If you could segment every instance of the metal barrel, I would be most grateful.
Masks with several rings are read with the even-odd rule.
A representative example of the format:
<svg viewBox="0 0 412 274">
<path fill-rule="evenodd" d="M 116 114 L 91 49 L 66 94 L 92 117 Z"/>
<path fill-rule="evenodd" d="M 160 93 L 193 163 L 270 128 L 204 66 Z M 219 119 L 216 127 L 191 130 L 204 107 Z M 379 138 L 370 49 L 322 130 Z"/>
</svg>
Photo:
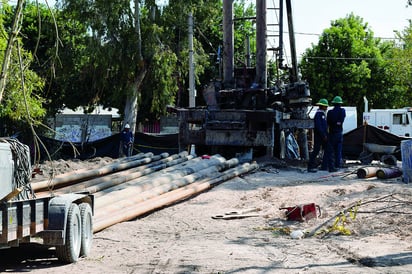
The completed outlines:
<svg viewBox="0 0 412 274">
<path fill-rule="evenodd" d="M 376 176 L 380 179 L 386 179 L 399 177 L 402 175 L 402 171 L 400 169 L 396 168 L 382 168 L 378 170 L 377 169 Z"/>
<path fill-rule="evenodd" d="M 377 167 L 362 167 L 364 168 L 359 168 L 357 171 L 357 177 L 361 179 L 375 177 L 378 169 Z"/>
</svg>

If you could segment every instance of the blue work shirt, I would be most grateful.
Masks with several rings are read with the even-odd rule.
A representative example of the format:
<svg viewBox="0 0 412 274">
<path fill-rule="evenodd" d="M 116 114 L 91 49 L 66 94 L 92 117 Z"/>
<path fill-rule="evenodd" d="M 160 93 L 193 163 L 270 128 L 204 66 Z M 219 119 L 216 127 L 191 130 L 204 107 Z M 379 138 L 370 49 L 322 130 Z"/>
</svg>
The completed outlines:
<svg viewBox="0 0 412 274">
<path fill-rule="evenodd" d="M 121 133 L 121 141 L 122 141 L 124 145 L 129 145 L 127 144 L 133 143 L 134 140 L 132 132 L 128 130 L 123 130 Z"/>
<path fill-rule="evenodd" d="M 329 110 L 327 114 L 327 123 L 329 127 L 329 133 L 342 133 L 343 131 L 343 123 L 345 119 L 346 115 L 346 112 L 344 108 L 343 108 L 339 105 L 335 105 L 333 109 Z"/>
<path fill-rule="evenodd" d="M 327 124 L 326 111 L 323 110 L 319 108 L 316 112 L 314 118 L 314 130 L 315 134 L 319 136 L 322 139 L 320 140 L 326 139 L 324 138 L 327 137 L 328 130 L 327 132 L 328 127 Z"/>
</svg>

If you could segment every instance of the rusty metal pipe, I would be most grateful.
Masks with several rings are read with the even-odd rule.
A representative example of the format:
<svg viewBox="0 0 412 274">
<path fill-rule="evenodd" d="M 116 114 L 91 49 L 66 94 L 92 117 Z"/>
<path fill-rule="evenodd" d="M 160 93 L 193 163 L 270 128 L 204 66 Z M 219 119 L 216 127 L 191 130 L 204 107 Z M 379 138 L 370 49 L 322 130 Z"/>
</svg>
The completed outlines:
<svg viewBox="0 0 412 274">
<path fill-rule="evenodd" d="M 96 199 L 95 204 L 96 207 L 106 204 L 111 204 L 117 200 L 124 200 L 128 197 L 134 196 L 143 191 L 147 191 L 149 189 L 166 184 L 172 184 L 173 181 L 181 178 L 189 174 L 192 174 L 211 167 L 214 166 L 221 166 L 223 167 L 226 160 L 220 156 L 212 156 L 210 159 L 204 160 L 194 164 L 185 166 L 185 167 L 178 169 L 172 171 L 174 172 L 165 173 L 161 173 L 153 174 L 147 178 L 144 178 L 144 180 L 132 180 L 127 183 L 123 184 L 110 188 L 98 193 L 98 196 L 94 197 L 103 197 L 99 199 Z"/>
<path fill-rule="evenodd" d="M 151 173 L 146 176 L 132 180 L 118 186 L 113 187 L 99 192 L 95 194 L 95 197 L 98 197 L 106 195 L 113 195 L 113 193 L 137 184 L 150 184 L 159 185 L 163 183 L 167 183 L 175 179 L 180 178 L 188 174 L 195 172 L 200 169 L 208 167 L 207 163 L 203 160 L 199 157 L 176 165 L 171 165 L 168 167 L 160 170 L 156 172 Z M 199 163 L 203 163 L 194 171 L 193 166 L 199 165 Z M 209 163 L 213 163 L 217 157 L 211 157 L 214 159 Z M 220 161 L 224 161 L 224 158 L 220 160 Z"/>
<path fill-rule="evenodd" d="M 154 156 L 153 153 L 147 153 L 142 155 L 137 159 L 133 161 L 124 162 L 120 162 L 108 165 L 100 168 L 94 169 L 83 169 L 71 172 L 58 175 L 53 178 L 52 179 L 34 183 L 31 184 L 33 191 L 37 191 L 47 189 L 51 186 L 63 185 L 67 183 L 72 182 L 88 179 L 107 174 L 126 169 L 136 166 L 140 165 L 144 162 L 151 161 L 150 159 Z M 162 157 L 166 157 L 169 155 L 165 152 Z"/>
<path fill-rule="evenodd" d="M 207 177 L 209 181 L 215 178 L 223 176 L 219 171 L 236 166 L 240 162 L 235 158 L 234 158 L 220 164 L 211 166 L 208 168 L 200 170 L 196 173 L 190 174 L 172 181 L 168 183 L 156 186 L 149 183 L 142 185 L 133 186 L 128 188 L 124 191 L 115 193 L 109 197 L 103 197 L 95 200 L 95 207 L 102 210 L 96 210 L 96 215 L 103 214 L 119 210 L 123 207 L 132 205 L 137 203 L 165 193 L 184 186 Z"/>
<path fill-rule="evenodd" d="M 176 159 L 169 162 L 161 163 L 150 167 L 146 167 L 145 169 L 134 172 L 130 172 L 130 174 L 118 175 L 117 173 L 115 176 L 108 178 L 104 178 L 96 184 L 92 184 L 87 186 L 85 185 L 79 185 L 78 189 L 82 188 L 81 192 L 82 191 L 95 194 L 95 198 L 99 196 L 98 192 L 100 192 L 106 189 L 114 187 L 138 178 L 146 176 L 163 169 L 171 164 L 177 164 L 188 160 L 192 156 L 188 155 L 187 157 L 181 158 Z"/>
<path fill-rule="evenodd" d="M 179 166 L 184 163 L 193 158 L 192 154 L 187 156 L 180 158 L 158 165 L 139 171 L 136 175 L 134 179 L 129 179 L 120 184 L 112 184 L 110 187 L 110 182 L 106 183 L 107 182 L 101 182 L 103 183 L 86 189 L 91 192 L 89 193 L 93 193 L 96 198 L 118 190 L 123 189 L 131 185 L 140 184 L 147 181 L 152 181 L 156 178 L 161 176 L 163 170 L 168 167 Z"/>
<path fill-rule="evenodd" d="M 132 180 L 163 169 L 171 165 L 180 163 L 186 161 L 192 157 L 186 153 L 175 154 L 163 159 L 158 160 L 150 163 L 146 165 L 142 165 L 137 167 L 126 170 L 112 174 L 81 182 L 82 183 L 74 183 L 67 186 L 58 189 L 53 191 L 53 195 L 58 195 L 67 193 L 82 192 L 95 193 L 110 187 L 124 183 L 130 180 Z M 49 190 L 44 192 L 37 192 L 36 195 L 38 197 L 44 197 L 50 195 Z M 158 159 L 162 156 L 153 156 L 152 159 Z"/>
<path fill-rule="evenodd" d="M 164 206 L 172 204 L 189 197 L 200 193 L 212 187 L 221 182 L 251 171 L 259 167 L 256 163 L 251 164 L 247 163 L 240 166 L 232 168 L 226 171 L 219 177 L 203 183 L 196 182 L 185 187 L 179 188 L 159 196 L 157 196 L 145 201 L 123 209 L 113 214 L 108 214 L 104 215 L 100 218 L 94 218 L 94 224 L 93 228 L 94 232 L 100 231 L 110 226 L 121 222 L 130 220 Z"/>
<path fill-rule="evenodd" d="M 51 192 L 53 195 L 74 192 L 81 186 L 84 184 L 92 183 L 100 180 L 106 176 L 110 176 L 114 174 L 105 174 L 90 176 L 85 176 L 84 178 L 86 181 L 79 179 L 82 176 L 77 176 L 82 174 L 77 174 L 75 175 L 78 179 L 68 176 L 66 180 L 58 182 L 57 186 L 52 184 L 55 182 L 51 182 L 52 185 L 49 185 L 49 189 L 44 189 L 44 185 L 41 186 L 35 185 L 36 193 L 36 197 L 42 197 L 50 195 Z M 133 165 L 142 165 L 146 163 L 150 163 L 153 160 L 159 159 L 161 156 L 152 156 L 154 157 L 140 159 L 129 163 Z M 89 175 L 94 173 L 95 174 L 99 173 L 99 169 L 90 169 L 87 171 Z M 67 175 L 65 173 L 60 175 Z M 125 171 L 128 172 L 129 168 Z M 44 191 L 38 191 L 42 189 Z"/>
<path fill-rule="evenodd" d="M 212 175 L 213 176 L 219 172 L 217 166 L 213 166 L 203 170 L 206 172 L 194 173 L 172 181 L 169 183 L 153 186 L 153 184 L 146 184 L 127 188 L 128 192 L 123 191 L 110 196 L 106 196 L 96 199 L 95 200 L 95 216 L 98 218 L 107 214 L 120 211 L 124 208 L 138 203 L 163 194 L 201 179 L 208 175 Z"/>
</svg>

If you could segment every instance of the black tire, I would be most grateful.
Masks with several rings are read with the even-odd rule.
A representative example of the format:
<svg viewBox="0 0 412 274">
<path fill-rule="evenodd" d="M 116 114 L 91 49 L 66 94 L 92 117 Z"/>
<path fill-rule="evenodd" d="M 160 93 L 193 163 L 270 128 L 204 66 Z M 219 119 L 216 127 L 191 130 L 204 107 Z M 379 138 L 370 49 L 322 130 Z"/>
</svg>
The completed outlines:
<svg viewBox="0 0 412 274">
<path fill-rule="evenodd" d="M 393 155 L 382 155 L 380 161 L 385 164 L 393 166 L 396 166 L 397 164 L 397 158 Z"/>
<path fill-rule="evenodd" d="M 87 203 L 82 203 L 79 205 L 81 220 L 81 241 L 80 256 L 85 257 L 89 255 L 91 249 L 93 238 L 93 216 L 91 206 Z"/>
<path fill-rule="evenodd" d="M 67 218 L 65 240 L 65 245 L 56 246 L 56 253 L 59 260 L 65 263 L 73 263 L 77 261 L 79 257 L 81 244 L 81 219 L 79 205 L 72 203 L 68 211 Z"/>
</svg>

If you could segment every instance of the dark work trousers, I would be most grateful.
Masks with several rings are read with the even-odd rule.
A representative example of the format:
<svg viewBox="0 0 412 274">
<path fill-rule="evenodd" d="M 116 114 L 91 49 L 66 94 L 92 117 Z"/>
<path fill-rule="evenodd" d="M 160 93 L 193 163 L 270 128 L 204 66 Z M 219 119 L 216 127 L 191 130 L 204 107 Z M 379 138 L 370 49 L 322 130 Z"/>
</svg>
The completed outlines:
<svg viewBox="0 0 412 274">
<path fill-rule="evenodd" d="M 308 169 L 312 169 L 317 167 L 316 160 L 317 157 L 321 149 L 321 147 L 324 151 L 324 153 L 322 163 L 322 168 L 323 168 L 325 160 L 326 160 L 326 153 L 325 153 L 327 146 L 327 141 L 324 140 L 319 134 L 315 134 L 314 137 L 314 143 L 313 150 L 309 156 Z"/>
<path fill-rule="evenodd" d="M 337 168 L 341 168 L 342 162 L 342 152 L 343 136 L 342 132 L 337 132 L 333 133 L 329 133 L 328 138 L 328 147 L 327 151 L 328 157 L 328 163 L 329 169 Z"/>
<path fill-rule="evenodd" d="M 132 145 L 131 143 L 127 144 L 123 144 L 122 142 L 122 147 L 123 153 L 126 157 L 130 157 L 132 154 Z"/>
</svg>

